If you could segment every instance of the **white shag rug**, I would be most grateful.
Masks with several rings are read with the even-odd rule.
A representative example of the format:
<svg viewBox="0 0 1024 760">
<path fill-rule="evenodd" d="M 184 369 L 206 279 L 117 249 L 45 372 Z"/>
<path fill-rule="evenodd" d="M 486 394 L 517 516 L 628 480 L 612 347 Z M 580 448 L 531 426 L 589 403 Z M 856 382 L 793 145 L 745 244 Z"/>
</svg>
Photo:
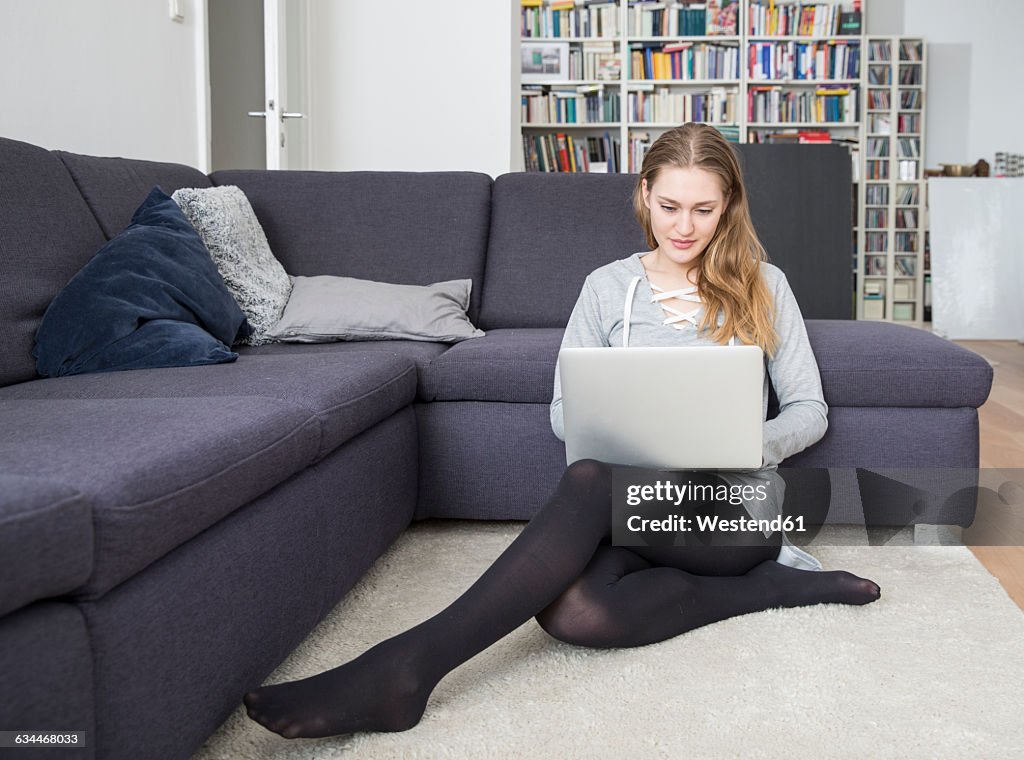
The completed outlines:
<svg viewBox="0 0 1024 760">
<path fill-rule="evenodd" d="M 844 569 L 875 580 L 882 587 L 882 599 L 863 608 L 834 605 L 770 610 L 721 621 L 662 643 L 633 649 L 589 650 L 554 641 L 532 620 L 446 677 L 432 695 L 422 722 L 406 733 L 360 734 L 314 740 L 281 738 L 248 719 L 241 705 L 196 754 L 193 760 L 377 758 L 411 759 L 530 758 L 777 758 L 787 756 L 823 758 L 1019 758 L 1024 739 L 1024 615 L 967 548 L 957 546 L 811 546 L 827 569 Z M 435 521 L 413 525 L 266 683 L 304 678 L 352 659 L 370 646 L 434 614 L 468 587 L 521 530 L 523 523 Z"/>
</svg>

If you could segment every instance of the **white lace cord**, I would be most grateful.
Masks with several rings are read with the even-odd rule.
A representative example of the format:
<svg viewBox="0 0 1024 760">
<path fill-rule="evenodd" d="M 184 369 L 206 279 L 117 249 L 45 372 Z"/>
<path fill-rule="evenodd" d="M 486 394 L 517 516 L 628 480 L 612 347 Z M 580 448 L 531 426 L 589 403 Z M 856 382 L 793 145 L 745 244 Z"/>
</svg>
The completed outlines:
<svg viewBox="0 0 1024 760">
<path fill-rule="evenodd" d="M 623 323 L 623 346 L 628 348 L 629 342 L 629 336 L 632 305 L 637 286 L 641 279 L 641 276 L 635 276 L 631 281 L 628 287 L 624 308 Z"/>
<path fill-rule="evenodd" d="M 662 311 L 670 315 L 663 321 L 664 325 L 671 326 L 675 329 L 680 330 L 685 329 L 684 321 L 696 328 L 698 324 L 697 313 L 701 312 L 699 308 L 688 312 L 682 312 L 662 302 L 669 299 L 676 298 L 680 300 L 695 303 L 702 303 L 700 297 L 695 294 L 697 290 L 696 285 L 670 291 L 663 291 L 657 285 L 650 283 L 653 294 L 651 301 L 660 305 Z"/>
<path fill-rule="evenodd" d="M 670 291 L 664 291 L 652 283 L 650 283 L 653 294 L 651 301 L 660 305 L 663 311 L 671 315 L 663 321 L 664 325 L 672 326 L 676 329 L 685 329 L 681 322 L 687 322 L 695 328 L 699 324 L 696 315 L 700 310 L 699 308 L 689 312 L 681 312 L 661 302 L 672 298 L 695 303 L 702 303 L 700 297 L 695 294 L 698 287 L 694 286 Z M 631 312 L 636 289 L 642 276 L 635 276 L 628 287 L 624 309 L 623 346 L 628 346 Z M 737 343 L 735 335 L 729 338 L 728 346 L 735 346 Z"/>
</svg>

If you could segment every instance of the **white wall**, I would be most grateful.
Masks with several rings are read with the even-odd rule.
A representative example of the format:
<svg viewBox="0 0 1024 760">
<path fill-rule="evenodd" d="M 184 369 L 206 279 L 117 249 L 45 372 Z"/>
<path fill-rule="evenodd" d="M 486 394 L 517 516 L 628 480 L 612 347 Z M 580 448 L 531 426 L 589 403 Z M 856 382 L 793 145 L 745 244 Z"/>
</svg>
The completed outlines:
<svg viewBox="0 0 1024 760">
<path fill-rule="evenodd" d="M 513 9 L 511 0 L 476 0 L 457 4 L 404 0 L 377 2 L 346 0 L 314 0 L 311 12 L 311 139 L 316 168 L 342 170 L 473 170 L 495 175 L 512 170 L 512 73 Z"/>
<path fill-rule="evenodd" d="M 200 126 L 206 122 L 205 108 L 199 96 L 206 72 L 200 73 L 201 54 L 205 39 L 204 0 L 181 0 L 186 13 L 184 24 L 171 21 L 165 0 L 0 0 L 0 136 L 27 141 L 48 148 L 84 153 L 177 162 L 203 167 L 207 151 L 200 138 Z"/>
<path fill-rule="evenodd" d="M 882 9 L 879 15 L 889 28 L 880 28 L 875 22 L 875 11 L 893 0 L 871 0 L 868 9 L 868 28 L 872 33 L 918 35 L 926 39 L 928 47 L 926 146 L 926 167 L 936 167 L 941 163 L 973 163 L 982 157 L 992 165 L 996 151 L 1024 153 L 1024 103 L 1018 95 L 1020 76 L 1018 59 L 1024 20 L 1024 4 L 1018 0 L 901 0 L 892 6 L 902 6 L 902 28 L 897 28 L 897 20 L 888 9 Z"/>
</svg>

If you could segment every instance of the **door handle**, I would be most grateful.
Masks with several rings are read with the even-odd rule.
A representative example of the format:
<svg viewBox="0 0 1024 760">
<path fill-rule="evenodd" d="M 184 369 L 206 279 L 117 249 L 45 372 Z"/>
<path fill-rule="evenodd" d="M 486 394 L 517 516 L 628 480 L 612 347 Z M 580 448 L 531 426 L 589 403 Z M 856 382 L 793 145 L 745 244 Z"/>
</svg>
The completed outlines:
<svg viewBox="0 0 1024 760">
<path fill-rule="evenodd" d="M 281 114 L 281 119 L 290 118 L 305 118 L 305 114 L 299 113 L 286 112 Z M 266 118 L 266 112 L 257 112 L 247 112 L 247 116 L 258 118 Z"/>
</svg>

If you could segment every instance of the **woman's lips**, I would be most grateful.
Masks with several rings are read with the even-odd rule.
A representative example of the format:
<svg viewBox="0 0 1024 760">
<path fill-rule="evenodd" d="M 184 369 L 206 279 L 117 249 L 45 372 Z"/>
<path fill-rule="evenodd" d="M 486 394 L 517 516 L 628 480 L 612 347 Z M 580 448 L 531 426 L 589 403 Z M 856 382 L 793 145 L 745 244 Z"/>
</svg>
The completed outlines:
<svg viewBox="0 0 1024 760">
<path fill-rule="evenodd" d="M 675 248 L 684 250 L 689 248 L 697 241 L 691 240 L 683 240 L 669 239 Z"/>
</svg>

